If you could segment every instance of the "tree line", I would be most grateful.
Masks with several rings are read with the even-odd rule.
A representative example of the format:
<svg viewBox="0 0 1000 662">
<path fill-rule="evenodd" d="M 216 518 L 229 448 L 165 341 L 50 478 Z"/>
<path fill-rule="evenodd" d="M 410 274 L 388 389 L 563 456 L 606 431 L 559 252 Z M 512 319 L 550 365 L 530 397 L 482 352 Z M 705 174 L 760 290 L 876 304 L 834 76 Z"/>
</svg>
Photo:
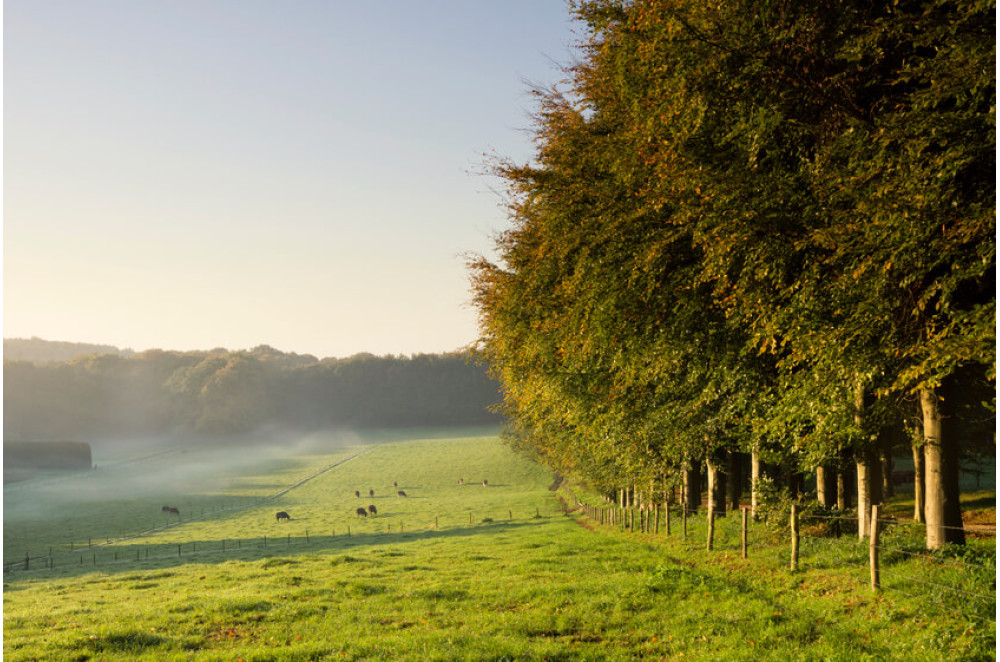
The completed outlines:
<svg viewBox="0 0 1000 662">
<path fill-rule="evenodd" d="M 265 345 L 246 351 L 219 350 L 187 352 L 152 350 L 130 355 L 102 354 L 79 356 L 67 361 L 40 363 L 4 360 L 4 435 L 6 440 L 40 440 L 187 434 L 228 435 L 245 433 L 268 426 L 297 432 L 334 427 L 380 427 L 496 424 L 500 417 L 489 409 L 500 401 L 496 385 L 469 353 L 425 354 L 406 357 L 363 354 L 341 359 L 284 353 Z"/>
<path fill-rule="evenodd" d="M 753 505 L 775 480 L 794 493 L 801 474 L 815 475 L 818 497 L 825 507 L 857 507 L 859 535 L 866 535 L 871 504 L 880 501 L 894 454 L 913 452 L 917 517 L 926 523 L 927 548 L 965 542 L 958 494 L 961 453 L 995 451 L 995 2 L 962 1 L 860 2 L 829 0 L 791 0 L 706 3 L 699 0 L 595 0 L 575 3 L 572 10 L 585 28 L 579 60 L 566 68 L 566 82 L 536 90 L 536 158 L 529 164 L 498 160 L 494 171 L 507 182 L 510 227 L 497 238 L 498 261 L 470 260 L 482 351 L 502 385 L 512 441 L 561 472 L 573 474 L 607 491 L 683 484 L 691 506 L 700 503 L 700 472 L 707 474 L 709 508 L 726 503 L 725 476 L 749 472 Z"/>
</svg>

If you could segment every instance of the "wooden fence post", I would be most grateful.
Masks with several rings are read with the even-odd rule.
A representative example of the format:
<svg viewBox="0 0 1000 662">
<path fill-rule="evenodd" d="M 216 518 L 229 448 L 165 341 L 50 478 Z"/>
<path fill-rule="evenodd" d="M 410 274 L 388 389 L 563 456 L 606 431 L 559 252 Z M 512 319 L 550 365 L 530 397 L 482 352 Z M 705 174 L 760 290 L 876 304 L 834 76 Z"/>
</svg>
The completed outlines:
<svg viewBox="0 0 1000 662">
<path fill-rule="evenodd" d="M 747 558 L 747 547 L 748 539 L 747 535 L 748 515 L 748 508 L 744 506 L 745 507 L 741 507 L 741 538 L 742 542 L 741 547 L 741 556 L 744 560 Z"/>
<path fill-rule="evenodd" d="M 688 518 L 687 506 L 682 504 L 682 511 L 683 533 L 683 537 L 686 539 L 688 532 L 687 522 Z"/>
<path fill-rule="evenodd" d="M 878 520 L 878 514 L 879 506 L 873 503 L 871 515 L 870 530 L 870 565 L 871 585 L 872 591 L 877 592 L 880 587 L 880 576 L 878 546 L 878 539 L 880 531 Z"/>
<path fill-rule="evenodd" d="M 793 572 L 797 570 L 799 557 L 799 527 L 798 510 L 796 504 L 791 504 L 791 557 L 790 568 Z"/>
</svg>

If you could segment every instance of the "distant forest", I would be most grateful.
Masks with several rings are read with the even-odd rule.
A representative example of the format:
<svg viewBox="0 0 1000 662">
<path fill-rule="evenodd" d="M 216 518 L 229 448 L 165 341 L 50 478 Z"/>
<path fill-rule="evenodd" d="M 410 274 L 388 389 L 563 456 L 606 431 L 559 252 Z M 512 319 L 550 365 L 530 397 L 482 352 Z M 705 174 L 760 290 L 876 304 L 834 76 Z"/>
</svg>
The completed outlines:
<svg viewBox="0 0 1000 662">
<path fill-rule="evenodd" d="M 377 427 L 499 424 L 501 418 L 489 409 L 500 401 L 497 385 L 468 353 L 398 356 L 357 355 L 340 359 L 285 353 L 264 345 L 247 351 L 216 350 L 185 352 L 154 350 L 136 353 L 111 347 L 53 343 L 37 339 L 4 341 L 4 439 L 9 440 L 67 439 L 184 434 L 234 435 L 268 427 L 299 431 L 338 427 Z M 101 353 L 86 353 L 91 347 L 100 347 Z"/>
</svg>

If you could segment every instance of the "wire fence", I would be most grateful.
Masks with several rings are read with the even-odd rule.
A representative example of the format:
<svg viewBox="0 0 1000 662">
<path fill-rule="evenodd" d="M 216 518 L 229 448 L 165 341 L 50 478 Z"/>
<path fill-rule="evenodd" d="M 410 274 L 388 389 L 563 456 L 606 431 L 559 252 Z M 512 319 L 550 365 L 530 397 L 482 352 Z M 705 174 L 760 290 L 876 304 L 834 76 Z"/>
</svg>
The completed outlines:
<svg viewBox="0 0 1000 662">
<path fill-rule="evenodd" d="M 397 517 L 382 519 L 373 516 L 361 523 L 321 532 L 306 531 L 297 535 L 244 537 L 201 541 L 152 543 L 136 542 L 144 533 L 82 544 L 69 543 L 50 547 L 45 555 L 29 555 L 3 563 L 4 575 L 19 573 L 101 567 L 147 561 L 158 563 L 174 559 L 198 557 L 205 558 L 249 552 L 264 555 L 294 546 L 298 548 L 325 549 L 352 544 L 367 544 L 386 535 L 455 535 L 478 527 L 520 523 L 545 517 L 538 506 L 532 511 L 514 513 L 514 508 L 457 514 L 453 512 L 427 519 L 407 521 Z"/>
<path fill-rule="evenodd" d="M 648 536 L 669 537 L 687 550 L 738 555 L 775 572 L 830 571 L 854 584 L 928 600 L 977 622 L 994 617 L 996 602 L 996 547 L 948 545 L 936 552 L 925 549 L 925 526 L 878 515 L 875 509 L 874 536 L 858 537 L 858 517 L 848 512 L 792 512 L 768 522 L 753 520 L 748 509 L 710 514 L 705 508 L 690 509 L 674 504 L 627 508 L 606 504 L 595 505 L 582 502 L 570 493 L 571 499 L 592 524 Z"/>
</svg>

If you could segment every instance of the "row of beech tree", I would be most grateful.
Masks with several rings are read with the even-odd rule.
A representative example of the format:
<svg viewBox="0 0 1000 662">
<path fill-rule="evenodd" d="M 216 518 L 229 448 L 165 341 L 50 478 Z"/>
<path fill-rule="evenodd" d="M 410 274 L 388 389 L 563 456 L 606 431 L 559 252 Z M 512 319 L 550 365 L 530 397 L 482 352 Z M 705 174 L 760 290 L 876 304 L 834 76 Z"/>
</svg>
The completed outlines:
<svg viewBox="0 0 1000 662">
<path fill-rule="evenodd" d="M 82 356 L 68 361 L 37 364 L 24 361 L 4 361 L 4 438 L 8 440 L 81 439 L 197 433 L 224 435 L 246 433 L 264 426 L 299 431 L 338 427 L 481 425 L 498 423 L 499 417 L 488 409 L 500 400 L 496 385 L 466 353 L 399 357 L 362 354 L 344 359 L 324 359 L 285 353 L 263 346 L 247 351 L 172 352 L 153 350 L 129 356 L 106 354 Z"/>
<path fill-rule="evenodd" d="M 571 472 L 605 489 L 679 482 L 703 465 L 713 489 L 734 455 L 750 457 L 756 498 L 761 464 L 817 474 L 825 501 L 837 484 L 841 506 L 853 491 L 860 535 L 866 535 L 871 501 L 878 500 L 882 459 L 913 447 L 919 515 L 926 519 L 928 548 L 964 541 L 959 500 L 959 456 L 972 445 L 995 448 L 995 7 L 993 2 L 776 0 L 740 2 L 593 0 L 572 9 L 587 28 L 579 61 L 566 68 L 567 81 L 537 94 L 536 160 L 529 165 L 498 161 L 496 171 L 508 184 L 511 227 L 496 241 L 500 260 L 470 262 L 483 350 L 503 387 L 506 411 L 519 442 L 561 472 Z"/>
</svg>

